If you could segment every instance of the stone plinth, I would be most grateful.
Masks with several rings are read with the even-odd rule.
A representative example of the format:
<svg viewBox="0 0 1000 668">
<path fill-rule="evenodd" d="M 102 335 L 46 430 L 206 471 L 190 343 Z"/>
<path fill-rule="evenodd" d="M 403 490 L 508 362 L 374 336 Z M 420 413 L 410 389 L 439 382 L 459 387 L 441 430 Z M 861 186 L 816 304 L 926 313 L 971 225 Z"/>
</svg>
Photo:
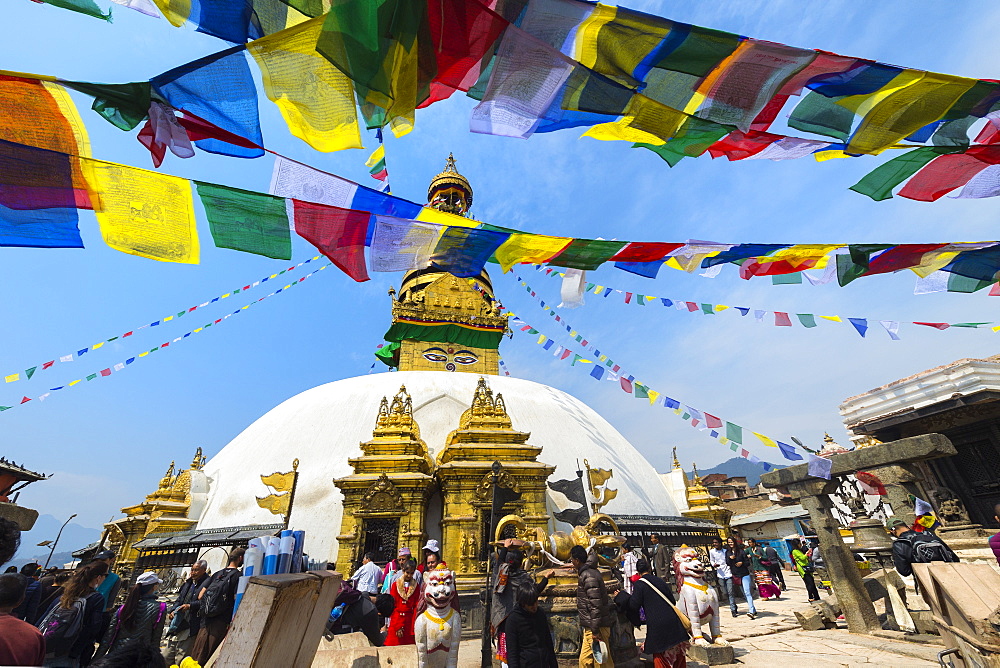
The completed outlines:
<svg viewBox="0 0 1000 668">
<path fill-rule="evenodd" d="M 689 648 L 687 654 L 688 659 L 702 663 L 710 666 L 717 665 L 727 665 L 735 662 L 735 652 L 733 646 L 711 645 L 705 646 L 692 644 Z"/>
<path fill-rule="evenodd" d="M 38 516 L 38 511 L 11 503 L 4 503 L 0 502 L 0 518 L 15 522 L 20 527 L 21 531 L 29 531 L 33 526 Z"/>
</svg>

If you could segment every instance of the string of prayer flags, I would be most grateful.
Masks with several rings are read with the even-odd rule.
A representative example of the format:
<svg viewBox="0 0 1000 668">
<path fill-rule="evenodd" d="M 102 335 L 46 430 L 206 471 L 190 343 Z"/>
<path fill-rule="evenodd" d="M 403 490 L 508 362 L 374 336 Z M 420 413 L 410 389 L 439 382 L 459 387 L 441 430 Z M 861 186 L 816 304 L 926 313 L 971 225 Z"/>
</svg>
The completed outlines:
<svg viewBox="0 0 1000 668">
<path fill-rule="evenodd" d="M 260 68 L 266 94 L 277 105 L 291 132 L 318 151 L 329 152 L 352 148 L 362 148 L 354 90 L 351 80 L 315 50 L 325 19 L 321 16 L 269 36 L 257 39 L 246 46 Z"/>
<path fill-rule="evenodd" d="M 673 307 L 678 310 L 713 315 L 731 309 L 738 311 L 743 318 L 753 311 L 756 320 L 762 324 L 766 315 L 773 313 L 775 326 L 793 327 L 792 314 L 802 327 L 810 329 L 818 326 L 817 318 L 838 323 L 847 320 L 862 338 L 866 337 L 872 318 L 843 318 L 836 316 L 802 313 L 790 314 L 786 312 L 769 311 L 740 306 L 732 307 L 722 304 L 698 303 L 690 301 L 645 295 L 633 295 L 633 293 L 609 287 L 588 283 L 583 290 L 605 298 L 614 293 L 622 295 L 625 304 L 635 303 L 641 305 L 658 301 L 665 307 Z M 993 325 L 992 321 L 954 323 L 913 321 L 905 323 L 933 327 L 943 331 L 951 327 L 974 328 L 981 328 Z M 899 331 L 901 320 L 876 320 L 892 340 L 900 340 Z M 571 277 L 570 270 L 562 272 L 534 267 L 546 276 L 562 278 L 564 282 Z M 528 284 L 519 276 L 514 276 L 533 296 L 537 296 Z M 993 330 L 1000 331 L 1000 327 Z"/>
<path fill-rule="evenodd" d="M 560 360 L 570 360 L 570 367 L 580 363 L 595 364 L 587 374 L 598 381 L 605 380 L 616 383 L 625 392 L 639 399 L 646 399 L 651 406 L 662 406 L 669 409 L 690 425 L 703 431 L 747 460 L 752 456 L 742 443 L 742 427 L 711 414 L 680 402 L 649 387 L 616 365 L 611 369 L 598 365 L 593 361 L 585 358 L 578 352 L 555 344 L 542 334 L 535 343 L 546 350 L 554 348 L 552 356 Z M 777 448 L 786 459 L 794 461 L 804 458 L 793 447 L 753 432 L 766 445 Z M 510 328 L 532 335 L 540 332 L 511 312 Z M 755 457 L 752 461 L 759 462 L 767 471 L 774 466 Z M 584 345 L 587 351 L 598 353 L 593 347 Z"/>
<path fill-rule="evenodd" d="M 32 367 L 24 371 L 25 380 L 30 379 L 34 376 L 37 370 L 47 370 L 53 368 L 58 358 L 58 363 L 69 363 L 91 351 L 100 349 L 107 343 L 121 339 L 126 339 L 147 328 L 156 327 L 181 317 L 234 295 L 247 291 L 269 281 L 319 259 L 321 256 L 314 256 L 279 272 L 266 276 L 261 279 L 234 289 L 199 304 L 176 312 L 102 341 L 80 349 L 74 354 L 63 355 L 38 365 Z M 5 383 L 15 382 L 21 379 L 19 373 L 4 375 Z"/>
<path fill-rule="evenodd" d="M 380 143 L 379 147 L 375 150 L 365 163 L 369 170 L 371 177 L 377 180 L 385 182 L 388 178 L 388 174 L 386 166 L 385 157 L 384 144 Z"/>
<path fill-rule="evenodd" d="M 200 333 L 227 320 L 232 317 L 267 299 L 283 292 L 305 281 L 309 278 L 330 266 L 326 264 L 303 276 L 297 280 L 258 299 L 246 304 L 234 311 L 181 335 L 152 348 L 99 371 L 88 375 L 84 378 L 71 381 L 64 385 L 51 388 L 46 392 L 36 398 L 40 401 L 44 401 L 54 392 L 76 386 L 85 380 L 90 381 L 100 378 L 109 377 L 115 372 L 121 371 L 138 360 L 160 350 L 165 349 L 188 338 L 194 334 Z M 23 396 L 18 406 L 33 401 L 31 397 Z M 15 406 L 0 406 L 0 412 L 8 410 Z M 8 375 L 5 382 L 13 382 Z M 30 377 L 32 373 L 24 372 Z M 49 361 L 48 366 L 54 364 Z"/>
</svg>

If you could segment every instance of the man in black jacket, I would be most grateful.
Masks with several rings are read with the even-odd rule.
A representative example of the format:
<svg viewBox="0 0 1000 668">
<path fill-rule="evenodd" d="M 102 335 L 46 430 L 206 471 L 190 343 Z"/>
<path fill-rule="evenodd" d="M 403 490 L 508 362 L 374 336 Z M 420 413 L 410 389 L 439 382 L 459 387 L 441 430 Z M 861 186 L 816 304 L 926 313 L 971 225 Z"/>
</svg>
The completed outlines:
<svg viewBox="0 0 1000 668">
<path fill-rule="evenodd" d="M 242 547 L 231 551 L 228 566 L 212 575 L 199 593 L 201 624 L 190 655 L 201 665 L 205 665 L 226 636 L 233 616 L 236 593 L 246 550 Z"/>
<path fill-rule="evenodd" d="M 557 668 L 558 664 L 545 611 L 539 609 L 537 588 L 533 585 L 528 587 L 518 586 L 515 592 L 517 606 L 507 618 L 505 626 L 506 636 L 507 664 L 509 668 Z"/>
<path fill-rule="evenodd" d="M 201 625 L 199 613 L 201 603 L 198 596 L 208 580 L 208 568 L 206 560 L 199 560 L 191 565 L 189 577 L 182 584 L 169 615 L 171 622 L 168 632 L 167 648 L 164 657 L 169 665 L 180 664 L 185 657 L 190 656 L 193 644 Z M 175 623 L 172 617 L 176 616 L 180 618 Z"/>
<path fill-rule="evenodd" d="M 579 617 L 579 624 L 583 632 L 579 661 L 580 668 L 596 668 L 597 664 L 605 668 L 613 668 L 613 661 L 610 652 L 611 605 L 602 574 L 597 568 L 598 558 L 596 552 L 589 552 L 581 546 L 577 545 L 572 548 L 570 555 L 571 564 L 579 575 L 577 594 L 577 605 Z M 598 641 L 603 641 L 608 650 L 600 664 L 595 660 L 593 646 Z"/>
<path fill-rule="evenodd" d="M 905 521 L 894 516 L 887 519 L 886 526 L 889 531 L 896 539 L 893 543 L 892 555 L 895 568 L 900 575 L 911 576 L 913 563 L 925 563 L 932 561 L 958 562 L 959 558 L 940 538 L 930 531 L 918 533 L 912 530 Z M 925 544 L 925 548 L 929 557 L 925 559 L 914 553 L 920 543 Z"/>
<path fill-rule="evenodd" d="M 635 583 L 628 605 L 631 619 L 638 617 L 640 609 L 644 611 L 645 621 L 647 627 L 646 638 L 642 647 L 643 652 L 654 656 L 655 665 L 674 665 L 678 655 L 683 656 L 685 649 L 682 644 L 691 638 L 676 613 L 673 606 L 675 600 L 669 585 L 662 579 L 651 573 L 649 563 L 641 558 L 636 566 L 641 578 Z"/>
</svg>

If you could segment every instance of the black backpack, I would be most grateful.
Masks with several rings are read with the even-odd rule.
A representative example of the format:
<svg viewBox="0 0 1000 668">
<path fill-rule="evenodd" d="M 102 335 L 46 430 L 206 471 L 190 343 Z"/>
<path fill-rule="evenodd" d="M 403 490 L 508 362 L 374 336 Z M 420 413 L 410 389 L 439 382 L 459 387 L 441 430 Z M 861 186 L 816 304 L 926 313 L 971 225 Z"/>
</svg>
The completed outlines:
<svg viewBox="0 0 1000 668">
<path fill-rule="evenodd" d="M 213 575 L 205 589 L 200 610 L 202 615 L 208 619 L 232 612 L 235 600 L 234 595 L 235 587 L 233 581 L 241 576 L 240 570 L 227 568 Z"/>
<path fill-rule="evenodd" d="M 923 532 L 910 537 L 909 542 L 912 550 L 911 555 L 911 563 L 950 562 L 959 562 L 959 557 L 935 535 L 931 533 Z"/>
<path fill-rule="evenodd" d="M 82 630 L 86 599 L 81 597 L 75 600 L 70 608 L 63 608 L 59 600 L 37 624 L 45 640 L 46 654 L 49 657 L 66 657 L 79 637 Z"/>
</svg>

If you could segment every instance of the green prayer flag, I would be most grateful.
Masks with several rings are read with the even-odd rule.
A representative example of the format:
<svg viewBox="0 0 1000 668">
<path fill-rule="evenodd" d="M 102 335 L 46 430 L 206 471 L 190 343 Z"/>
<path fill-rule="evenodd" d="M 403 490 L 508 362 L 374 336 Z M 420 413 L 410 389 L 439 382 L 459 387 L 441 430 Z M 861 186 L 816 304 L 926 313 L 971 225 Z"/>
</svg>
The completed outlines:
<svg viewBox="0 0 1000 668">
<path fill-rule="evenodd" d="M 399 360 L 399 355 L 398 351 L 401 346 L 401 342 L 395 341 L 376 350 L 375 355 L 378 359 L 391 368 L 398 368 Z"/>
<path fill-rule="evenodd" d="M 574 339 L 578 342 L 582 342 L 583 338 L 582 335 L 577 335 Z"/>
<path fill-rule="evenodd" d="M 98 374 L 94 373 L 87 376 L 86 375 L 86 380 L 89 381 L 90 381 L 96 378 Z"/>
<path fill-rule="evenodd" d="M 276 259 L 291 260 L 291 236 L 284 198 L 196 181 L 197 192 L 204 206 L 216 246 L 260 255 Z"/>
<path fill-rule="evenodd" d="M 655 64 L 656 68 L 702 77 L 708 74 L 724 59 L 733 53 L 743 39 L 739 35 L 697 26 L 687 26 L 689 33 L 677 47 L 671 50 Z"/>
<path fill-rule="evenodd" d="M 935 158 L 943 154 L 961 152 L 961 147 L 929 146 L 931 147 L 921 147 L 898 156 L 881 165 L 866 175 L 849 189 L 879 201 L 891 198 L 893 189 L 904 181 L 909 178 Z"/>
<path fill-rule="evenodd" d="M 848 254 L 842 254 L 836 255 L 838 282 L 841 287 L 864 275 L 868 269 L 871 255 L 878 251 L 892 247 L 890 245 L 868 244 L 848 245 Z"/>
<path fill-rule="evenodd" d="M 583 239 L 574 239 L 565 249 L 547 261 L 549 265 L 584 270 L 595 270 L 602 264 L 620 251 L 629 242 Z"/>
<path fill-rule="evenodd" d="M 828 97 L 815 91 L 811 91 L 795 106 L 788 118 L 787 125 L 792 128 L 821 135 L 842 141 L 846 141 L 850 135 L 855 116 L 854 111 L 837 103 L 847 96 L 840 96 Z"/>
<path fill-rule="evenodd" d="M 731 442 L 729 448 L 735 453 L 738 449 L 738 444 L 735 442 Z"/>
<path fill-rule="evenodd" d="M 809 328 L 816 327 L 817 325 L 815 317 L 813 314 L 795 314 L 800 322 L 804 327 Z"/>
<path fill-rule="evenodd" d="M 964 276 L 954 273 L 950 273 L 948 278 L 947 291 L 959 293 L 972 293 L 992 285 L 993 281 L 982 280 Z"/>
<path fill-rule="evenodd" d="M 9 406 L 0 406 L 0 412 L 7 410 L 8 410 L 13 407 Z"/>
<path fill-rule="evenodd" d="M 636 297 L 636 301 L 637 305 L 640 305 L 645 306 L 646 304 L 646 296 L 641 294 L 637 294 Z"/>
<path fill-rule="evenodd" d="M 691 416 L 689 413 L 685 412 L 681 415 L 682 419 L 687 420 L 691 418 Z"/>
<path fill-rule="evenodd" d="M 993 324 L 989 322 L 980 322 L 978 323 L 955 323 L 951 324 L 951 327 L 959 327 L 974 328 L 978 328 L 979 326 Z"/>
<path fill-rule="evenodd" d="M 672 167 L 676 166 L 683 157 L 696 157 L 701 155 L 714 143 L 731 132 L 735 128 L 697 118 L 691 116 L 671 139 L 663 145 L 655 145 L 640 143 L 633 144 L 633 148 L 646 148 L 656 153 Z"/>
<path fill-rule="evenodd" d="M 92 109 L 108 121 L 120 129 L 126 131 L 132 130 L 147 118 L 151 100 L 151 85 L 149 81 L 120 84 L 103 84 L 84 82 L 62 81 L 63 85 L 94 98 Z"/>
<path fill-rule="evenodd" d="M 112 18 L 110 9 L 107 14 L 102 12 L 94 0 L 41 0 L 47 4 L 80 13 L 111 22 Z"/>
<path fill-rule="evenodd" d="M 726 437 L 731 441 L 735 443 L 742 444 L 743 432 L 740 426 L 727 421 L 726 424 Z"/>
<path fill-rule="evenodd" d="M 29 369 L 25 370 L 25 374 L 28 380 L 32 377 L 35 372 L 37 368 L 37 365 L 36 367 L 32 367 Z"/>
<path fill-rule="evenodd" d="M 644 398 L 648 399 L 648 387 L 645 386 L 637 382 L 633 383 L 634 393 L 635 398 Z"/>
<path fill-rule="evenodd" d="M 532 335 L 540 333 L 536 330 L 532 328 L 527 331 L 527 333 Z"/>
<path fill-rule="evenodd" d="M 701 306 L 702 312 L 705 314 L 715 314 L 715 309 L 713 304 L 702 303 Z"/>
<path fill-rule="evenodd" d="M 771 275 L 773 285 L 798 284 L 802 284 L 802 276 L 801 272 L 795 272 L 795 273 Z"/>
<path fill-rule="evenodd" d="M 183 316 L 188 312 L 186 311 L 181 311 L 176 314 L 176 318 L 177 316 L 178 318 Z"/>
</svg>

